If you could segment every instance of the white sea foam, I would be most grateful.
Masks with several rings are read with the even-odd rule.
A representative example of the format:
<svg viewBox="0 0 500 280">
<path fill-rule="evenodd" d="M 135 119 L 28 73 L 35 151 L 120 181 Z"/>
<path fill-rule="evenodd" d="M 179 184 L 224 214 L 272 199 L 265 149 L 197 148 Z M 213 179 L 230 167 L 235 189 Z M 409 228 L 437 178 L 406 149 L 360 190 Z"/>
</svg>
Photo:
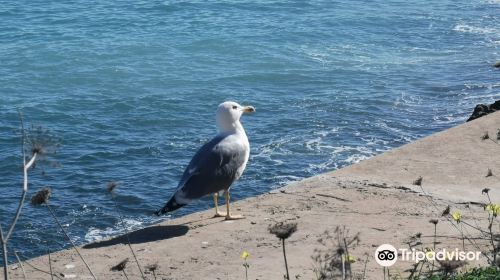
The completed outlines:
<svg viewBox="0 0 500 280">
<path fill-rule="evenodd" d="M 338 162 L 336 157 L 329 157 L 327 161 L 317 164 L 309 164 L 309 168 L 307 170 L 309 173 L 314 174 L 324 172 L 324 171 L 338 169 Z"/>
<path fill-rule="evenodd" d="M 364 137 L 360 138 L 364 141 L 366 146 L 382 146 L 386 148 L 387 149 L 391 148 L 388 146 L 389 142 L 385 140 L 379 139 L 373 137 L 367 138 L 362 138 Z"/>
<path fill-rule="evenodd" d="M 401 95 L 397 97 L 393 104 L 393 107 L 408 106 L 418 105 L 421 104 L 422 101 L 420 97 L 418 96 L 409 95 L 404 92 L 401 92 Z"/>
<path fill-rule="evenodd" d="M 307 170 L 309 173 L 314 174 L 336 169 L 343 166 L 350 165 L 369 158 L 375 155 L 381 151 L 386 149 L 377 149 L 375 143 L 377 143 L 377 140 L 372 139 L 371 141 L 372 145 L 348 146 L 344 145 L 331 148 L 331 156 L 325 161 L 320 163 L 310 164 Z"/>
<path fill-rule="evenodd" d="M 437 124 L 448 124 L 461 123 L 465 121 L 468 117 L 468 115 L 456 115 L 448 114 L 446 115 L 441 114 L 433 116 L 433 121 Z"/>
<path fill-rule="evenodd" d="M 483 2 L 486 2 L 484 3 L 491 4 L 500 4 L 500 0 L 488 0 Z"/>
<path fill-rule="evenodd" d="M 113 227 L 108 227 L 101 229 L 94 227 L 90 227 L 86 234 L 84 238 L 86 242 L 98 242 L 120 234 L 125 233 L 123 226 L 119 220 Z M 137 230 L 135 229 L 141 228 L 144 223 L 141 221 L 133 219 L 124 219 L 124 223 L 127 231 Z"/>
<path fill-rule="evenodd" d="M 321 151 L 325 149 L 330 149 L 334 147 L 332 146 L 323 144 L 323 138 L 325 137 L 316 137 L 318 138 L 311 139 L 306 141 L 305 144 L 307 149 L 311 151 Z"/>
<path fill-rule="evenodd" d="M 308 49 L 306 46 L 302 47 L 302 52 L 307 56 L 313 60 L 318 62 L 322 64 L 323 67 L 331 63 L 331 55 L 327 53 L 322 50 L 312 49 Z"/>
<path fill-rule="evenodd" d="M 453 29 L 454 31 L 466 33 L 479 34 L 500 34 L 499 30 L 493 28 L 479 27 L 466 24 L 457 24 Z"/>
<path fill-rule="evenodd" d="M 258 148 L 258 153 L 252 157 L 263 157 L 267 158 L 272 154 L 279 153 L 283 154 L 284 152 L 283 148 L 281 147 L 289 143 L 289 142 L 293 140 L 289 138 L 284 138 L 276 140 L 272 140 L 266 144 L 262 145 Z"/>
<path fill-rule="evenodd" d="M 108 227 L 104 229 L 99 229 L 94 227 L 90 227 L 88 231 L 85 235 L 85 241 L 90 242 L 98 242 L 108 238 L 118 233 L 118 230 L 114 229 L 115 228 Z"/>
<path fill-rule="evenodd" d="M 278 186 L 283 186 L 288 185 L 295 182 L 302 180 L 303 178 L 298 176 L 288 175 L 279 175 L 281 176 L 276 176 L 275 179 L 277 179 L 278 183 Z"/>
<path fill-rule="evenodd" d="M 372 155 L 354 154 L 350 156 L 345 160 L 343 161 L 345 162 L 349 165 L 357 163 L 361 161 L 369 158 L 373 156 Z"/>
<path fill-rule="evenodd" d="M 476 104 L 477 103 L 484 102 L 484 101 L 489 99 L 493 100 L 498 99 L 500 98 L 500 92 L 498 92 L 494 93 L 485 95 L 477 96 L 470 96 L 464 97 L 464 100 L 477 100 Z M 468 102 L 471 103 L 475 103 L 473 102 Z"/>
<path fill-rule="evenodd" d="M 336 134 L 339 130 L 339 129 L 340 128 L 336 127 L 329 130 L 323 130 L 315 132 L 314 131 L 314 135 L 318 137 L 316 137 L 305 141 L 305 147 L 310 151 L 320 151 L 329 150 L 335 148 L 335 147 L 331 145 L 325 144 L 325 138 L 326 138 L 332 134 Z"/>
</svg>

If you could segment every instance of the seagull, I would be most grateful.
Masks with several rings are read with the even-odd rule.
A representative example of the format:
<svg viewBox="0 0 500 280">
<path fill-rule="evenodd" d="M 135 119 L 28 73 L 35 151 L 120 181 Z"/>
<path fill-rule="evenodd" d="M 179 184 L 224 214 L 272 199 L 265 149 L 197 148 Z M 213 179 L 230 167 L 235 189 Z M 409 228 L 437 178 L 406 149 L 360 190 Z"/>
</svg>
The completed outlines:
<svg viewBox="0 0 500 280">
<path fill-rule="evenodd" d="M 245 113 L 250 113 L 255 112 L 255 108 L 251 106 L 243 106 L 235 102 L 227 101 L 218 106 L 216 113 L 216 122 L 219 133 L 212 139 L 201 147 L 196 153 L 185 170 L 175 192 L 162 209 L 155 212 L 158 215 L 164 214 L 180 208 L 206 195 L 212 194 L 215 206 L 215 217 L 223 217 L 227 220 L 241 219 L 243 216 L 230 214 L 230 196 L 229 191 L 232 184 L 240 178 L 246 167 L 249 158 L 250 150 L 249 142 L 244 129 L 240 121 L 240 117 Z M 220 212 L 218 206 L 218 199 L 220 191 L 224 193 L 226 205 L 226 212 Z"/>
</svg>

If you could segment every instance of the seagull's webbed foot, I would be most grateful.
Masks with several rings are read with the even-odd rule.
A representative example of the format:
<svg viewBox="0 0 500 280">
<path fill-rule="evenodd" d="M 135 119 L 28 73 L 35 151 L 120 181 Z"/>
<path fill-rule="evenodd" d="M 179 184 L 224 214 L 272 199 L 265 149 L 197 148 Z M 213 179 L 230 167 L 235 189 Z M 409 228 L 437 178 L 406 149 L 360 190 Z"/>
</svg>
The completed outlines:
<svg viewBox="0 0 500 280">
<path fill-rule="evenodd" d="M 240 215 L 232 215 L 230 212 L 230 199 L 229 190 L 226 190 L 224 194 L 225 196 L 226 203 L 227 213 L 225 217 L 225 220 L 233 220 L 244 219 L 244 216 Z"/>
<path fill-rule="evenodd" d="M 221 217 L 225 217 L 228 215 L 224 212 L 222 212 L 216 211 L 215 215 L 213 216 L 214 218 Z"/>
<path fill-rule="evenodd" d="M 213 194 L 213 196 L 215 208 L 216 213 L 215 214 L 213 217 L 215 218 L 220 217 L 226 217 L 227 215 L 227 213 L 225 212 L 220 212 L 218 206 L 218 193 L 214 193 L 216 194 Z"/>
<path fill-rule="evenodd" d="M 225 218 L 225 220 L 235 220 L 244 219 L 246 218 L 242 215 L 226 215 Z"/>
</svg>

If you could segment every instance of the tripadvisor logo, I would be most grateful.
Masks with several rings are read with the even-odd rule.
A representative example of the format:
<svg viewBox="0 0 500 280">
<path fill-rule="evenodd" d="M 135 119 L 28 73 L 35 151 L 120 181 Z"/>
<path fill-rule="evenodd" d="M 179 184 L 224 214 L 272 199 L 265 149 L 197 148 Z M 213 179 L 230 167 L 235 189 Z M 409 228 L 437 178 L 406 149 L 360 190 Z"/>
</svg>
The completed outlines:
<svg viewBox="0 0 500 280">
<path fill-rule="evenodd" d="M 378 264 L 382 266 L 387 267 L 394 265 L 396 263 L 398 256 L 396 248 L 389 244 L 382 244 L 376 249 L 375 254 L 375 259 Z"/>
<path fill-rule="evenodd" d="M 412 261 L 416 263 L 425 260 L 432 261 L 437 260 L 442 261 L 447 260 L 476 261 L 480 259 L 481 252 L 477 251 L 461 251 L 458 249 L 453 250 L 441 249 L 435 252 L 431 250 L 423 251 L 412 249 L 397 249 L 393 246 L 389 244 L 383 244 L 378 247 L 375 252 L 375 259 L 378 264 L 382 266 L 387 267 L 394 265 L 399 258 L 402 261 Z"/>
</svg>

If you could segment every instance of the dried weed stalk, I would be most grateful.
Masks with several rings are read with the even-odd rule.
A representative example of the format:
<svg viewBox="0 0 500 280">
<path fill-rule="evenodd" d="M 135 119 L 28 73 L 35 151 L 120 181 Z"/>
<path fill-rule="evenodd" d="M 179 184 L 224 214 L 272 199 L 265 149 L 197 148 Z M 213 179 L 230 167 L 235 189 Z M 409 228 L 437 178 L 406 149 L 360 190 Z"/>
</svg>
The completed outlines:
<svg viewBox="0 0 500 280">
<path fill-rule="evenodd" d="M 349 251 L 356 247 L 360 241 L 360 233 L 350 236 L 349 231 L 345 226 L 343 227 L 337 226 L 332 235 L 329 231 L 325 231 L 322 237 L 317 240 L 324 247 L 321 249 L 316 249 L 312 257 L 315 266 L 314 271 L 318 280 L 339 279 L 353 279 L 354 276 L 352 270 L 351 265 L 355 262 L 355 258 L 351 255 Z M 365 265 L 366 268 L 367 259 Z"/>
</svg>

